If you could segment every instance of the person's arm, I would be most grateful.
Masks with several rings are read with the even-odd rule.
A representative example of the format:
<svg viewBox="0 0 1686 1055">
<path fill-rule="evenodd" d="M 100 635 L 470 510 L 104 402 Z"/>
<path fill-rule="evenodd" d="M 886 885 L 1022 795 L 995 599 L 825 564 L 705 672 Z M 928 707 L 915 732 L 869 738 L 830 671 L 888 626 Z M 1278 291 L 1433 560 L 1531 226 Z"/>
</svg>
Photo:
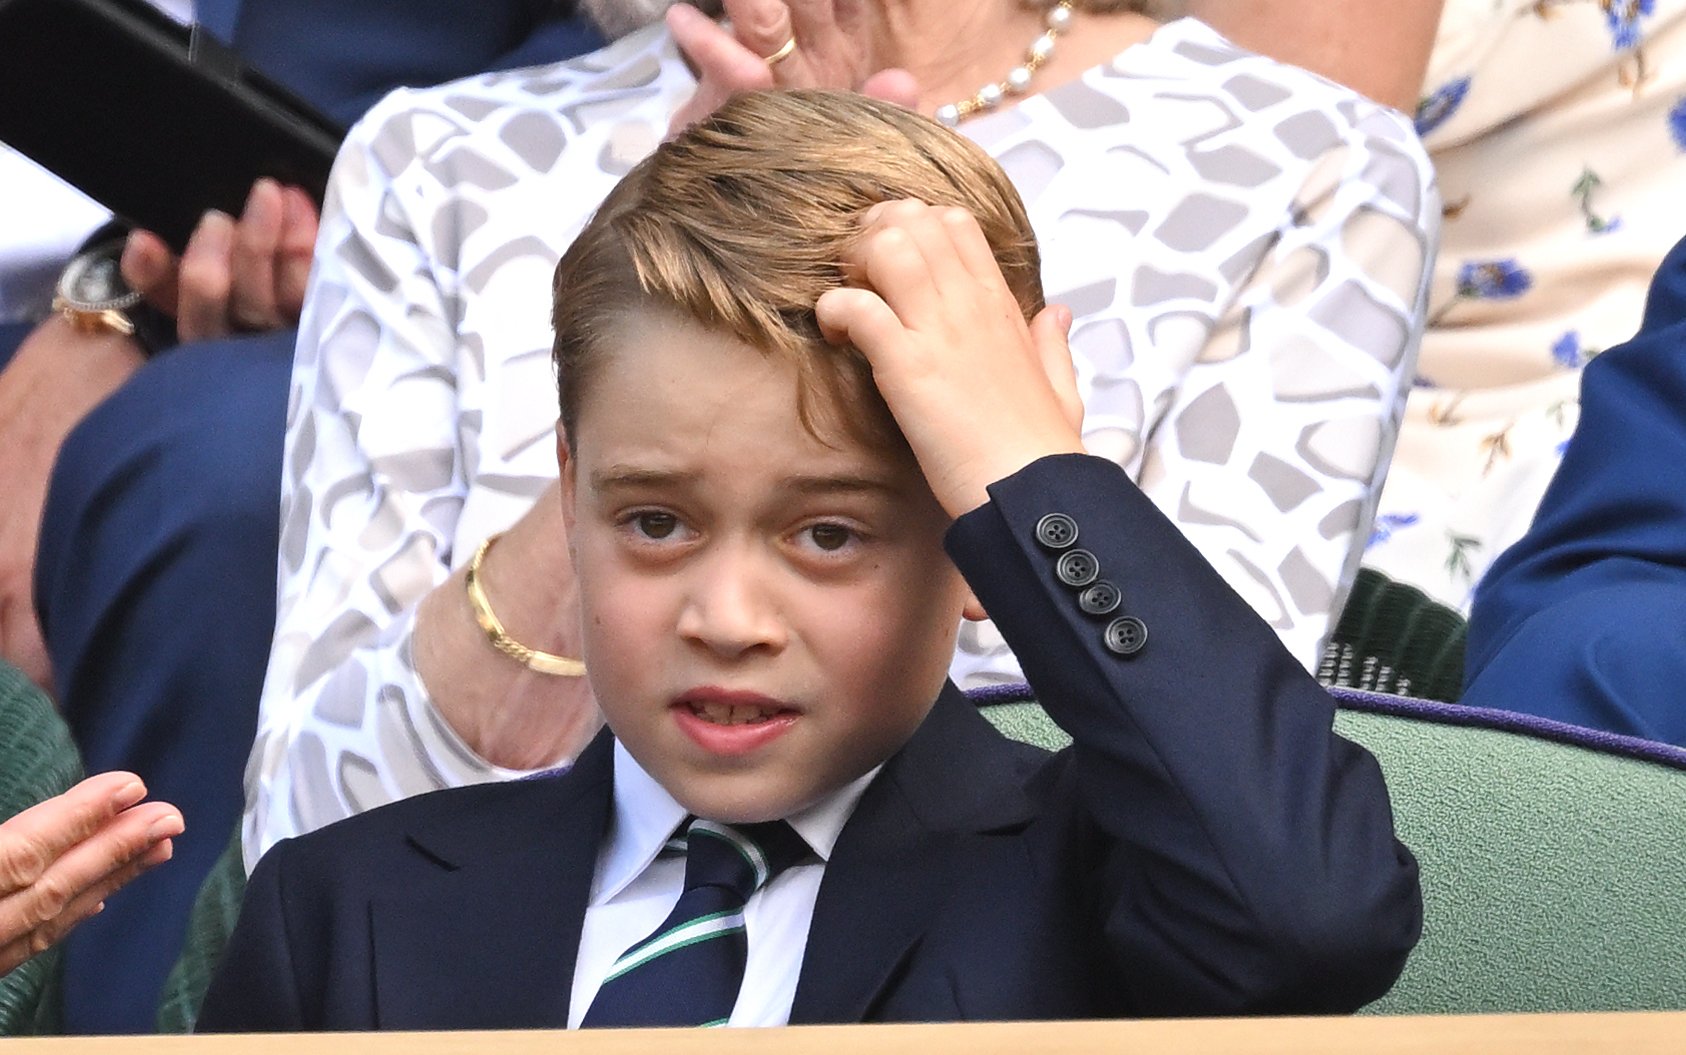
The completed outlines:
<svg viewBox="0 0 1686 1055">
<path fill-rule="evenodd" d="M 1309 5 L 1288 0 L 1185 0 L 1186 13 L 1201 19 L 1242 47 L 1312 71 L 1351 88 L 1375 100 L 1409 114 L 1416 110 L 1445 0 L 1407 0 L 1397 3 L 1379 3 L 1356 0 Z"/>
<path fill-rule="evenodd" d="M 1432 165 L 1405 120 L 1330 87 L 1316 112 L 1327 120 L 1317 152 L 1302 159 L 1272 143 L 1282 176 L 1252 191 L 1250 217 L 1230 236 L 1251 246 L 1209 271 L 1216 286 L 1227 289 L 1215 325 L 1167 396 L 1163 415 L 1149 423 L 1139 485 L 1262 616 L 1305 667 L 1315 671 L 1361 559 L 1413 374 L 1440 215 Z M 1205 268 L 1217 263 L 1207 254 L 1193 262 Z M 1238 142 L 1268 145 L 1245 135 Z"/>
<path fill-rule="evenodd" d="M 1415 860 L 1394 836 L 1389 799 L 1380 768 L 1365 750 L 1333 733 L 1334 701 L 1281 645 L 1274 634 L 1115 464 L 1092 456 L 1047 457 L 990 486 L 991 503 L 961 518 L 948 536 L 951 554 L 1020 661 L 1039 702 L 1075 742 L 1058 787 L 1092 835 L 1086 889 L 1094 895 L 1119 1014 L 1146 1016 L 1348 1013 L 1388 991 L 1419 936 L 1421 909 Z M 1077 525 L 1076 547 L 1093 554 L 1100 576 L 1123 594 L 1118 609 L 1099 617 L 1081 610 L 1082 592 L 1057 578 L 1061 551 L 1038 542 L 1037 523 L 1057 511 Z M 1128 630 L 1112 630 L 1122 618 L 1140 621 Z"/>
<path fill-rule="evenodd" d="M 820 323 L 834 340 L 846 337 L 870 359 L 874 378 L 941 505 L 957 518 L 947 543 L 967 581 L 1013 647 L 1045 708 L 1076 740 L 1059 791 L 1090 845 L 1060 850 L 1083 858 L 1122 1012 L 1144 1016 L 1352 1010 L 1385 992 L 1417 939 L 1421 915 L 1415 861 L 1395 838 L 1381 769 L 1367 752 L 1333 734 L 1333 702 L 1261 621 L 1115 463 L 1080 453 L 1073 371 L 1058 307 L 1024 324 L 974 221 L 956 212 L 900 202 L 870 212 L 855 262 L 872 288 L 829 291 L 818 304 Z M 1083 594 L 1098 575 L 1123 594 L 1111 600 Z M 1049 532 L 1051 513 L 1068 519 Z"/>
<path fill-rule="evenodd" d="M 166 802 L 143 802 L 147 790 L 139 778 L 128 772 L 109 772 L 88 778 L 68 791 L 39 803 L 0 823 L 0 976 L 54 944 L 79 923 L 103 909 L 104 900 L 141 873 L 170 859 L 173 839 L 184 831 L 181 814 Z"/>
<path fill-rule="evenodd" d="M 493 649 L 468 612 L 461 570 L 481 539 L 458 537 L 458 521 L 478 493 L 464 433 L 464 395 L 481 382 L 478 354 L 463 350 L 455 330 L 459 279 L 433 240 L 438 226 L 425 217 L 450 177 L 428 152 L 395 153 L 382 145 L 414 116 L 404 92 L 389 98 L 352 132 L 337 165 L 300 332 L 285 458 L 277 628 L 261 702 L 244 836 L 248 868 L 272 842 L 391 800 L 446 786 L 483 781 L 567 760 L 597 725 L 585 679 L 538 675 Z M 527 517 L 511 502 L 500 527 L 519 520 L 488 556 L 483 573 L 488 595 L 512 637 L 533 648 L 572 656 L 576 637 L 571 578 L 554 498 L 539 483 Z"/>
</svg>

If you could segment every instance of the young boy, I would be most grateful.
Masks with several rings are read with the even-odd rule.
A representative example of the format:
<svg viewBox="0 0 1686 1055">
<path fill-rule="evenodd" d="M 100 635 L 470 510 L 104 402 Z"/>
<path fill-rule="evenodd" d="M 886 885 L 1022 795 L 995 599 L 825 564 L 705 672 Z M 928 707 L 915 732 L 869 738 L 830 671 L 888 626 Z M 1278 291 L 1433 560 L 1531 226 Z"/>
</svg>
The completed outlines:
<svg viewBox="0 0 1686 1055">
<path fill-rule="evenodd" d="M 1115 464 L 1083 455 L 1064 309 L 1043 306 L 1034 238 L 1011 185 L 982 151 L 921 117 L 850 94 L 745 95 L 656 152 L 618 187 L 557 267 L 555 310 L 564 517 L 582 599 L 584 658 L 608 728 L 563 776 L 449 791 L 397 803 L 279 846 L 262 860 L 199 1025 L 207 1030 L 488 1028 L 1143 1016 L 1351 1010 L 1387 990 L 1417 937 L 1420 911 L 1414 860 L 1393 837 L 1387 794 L 1373 758 L 1332 733 L 1332 702 Z M 958 622 L 981 601 L 1014 647 L 1049 713 L 1076 741 L 1054 756 L 1003 739 L 944 678 Z"/>
</svg>

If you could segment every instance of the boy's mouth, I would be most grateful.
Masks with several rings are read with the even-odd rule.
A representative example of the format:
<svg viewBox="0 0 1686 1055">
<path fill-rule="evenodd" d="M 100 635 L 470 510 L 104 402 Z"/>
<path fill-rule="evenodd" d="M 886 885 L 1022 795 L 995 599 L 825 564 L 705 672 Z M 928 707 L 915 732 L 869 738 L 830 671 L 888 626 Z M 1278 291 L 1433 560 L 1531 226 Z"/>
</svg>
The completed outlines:
<svg viewBox="0 0 1686 1055">
<path fill-rule="evenodd" d="M 709 688 L 687 691 L 675 700 L 675 706 L 683 708 L 701 720 L 717 725 L 726 726 L 761 724 L 782 716 L 794 715 L 794 709 L 778 700 L 755 693 Z"/>
<path fill-rule="evenodd" d="M 745 707 L 719 703 L 688 703 L 691 712 L 709 722 L 722 725 L 754 724 L 764 722 L 775 716 L 779 711 L 756 707 Z"/>
</svg>

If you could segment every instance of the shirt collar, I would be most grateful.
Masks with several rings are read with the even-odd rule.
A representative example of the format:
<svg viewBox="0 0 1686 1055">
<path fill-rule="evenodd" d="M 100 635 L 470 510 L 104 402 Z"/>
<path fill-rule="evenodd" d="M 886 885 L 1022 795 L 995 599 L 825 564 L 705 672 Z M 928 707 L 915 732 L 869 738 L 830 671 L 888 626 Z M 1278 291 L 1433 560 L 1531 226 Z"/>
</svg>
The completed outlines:
<svg viewBox="0 0 1686 1055">
<path fill-rule="evenodd" d="M 596 906 L 610 901 L 650 866 L 689 813 L 636 761 L 618 739 L 614 743 L 613 766 L 614 817 L 597 867 L 590 903 Z M 785 819 L 822 861 L 828 861 L 836 841 L 864 791 L 882 768 L 882 764 Z"/>
</svg>

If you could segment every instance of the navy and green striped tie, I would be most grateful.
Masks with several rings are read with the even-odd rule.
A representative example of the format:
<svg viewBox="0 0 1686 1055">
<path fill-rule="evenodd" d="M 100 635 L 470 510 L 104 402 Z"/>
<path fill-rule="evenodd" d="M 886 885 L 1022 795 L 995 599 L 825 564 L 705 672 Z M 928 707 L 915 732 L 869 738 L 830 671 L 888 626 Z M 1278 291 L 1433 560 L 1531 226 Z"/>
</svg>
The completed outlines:
<svg viewBox="0 0 1686 1055">
<path fill-rule="evenodd" d="M 748 898 L 783 870 L 809 856 L 809 848 L 789 825 L 780 821 L 734 827 L 694 818 L 685 830 L 686 871 L 684 889 L 672 912 L 651 935 L 633 945 L 615 961 L 581 1022 L 582 1027 L 624 1026 L 633 1027 L 724 1025 L 729 1020 L 743 981 L 747 950 L 743 913 Z"/>
</svg>

